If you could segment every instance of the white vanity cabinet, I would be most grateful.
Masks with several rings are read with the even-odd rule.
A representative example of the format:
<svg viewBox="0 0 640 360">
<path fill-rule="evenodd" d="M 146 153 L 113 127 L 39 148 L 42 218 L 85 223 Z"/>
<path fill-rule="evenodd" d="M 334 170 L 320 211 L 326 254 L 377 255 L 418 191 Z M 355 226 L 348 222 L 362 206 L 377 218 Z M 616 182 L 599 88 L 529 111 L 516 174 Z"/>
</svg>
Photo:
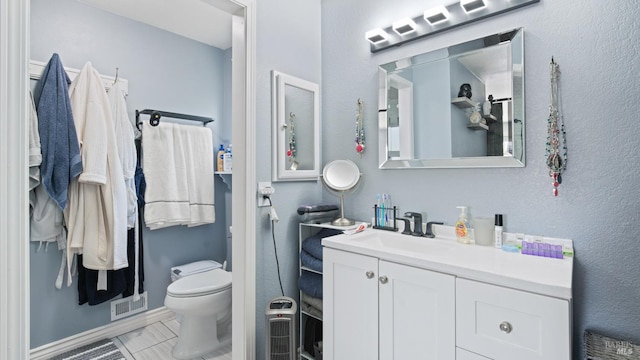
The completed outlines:
<svg viewBox="0 0 640 360">
<path fill-rule="evenodd" d="M 354 359 L 383 360 L 428 359 L 445 360 L 571 360 L 572 338 L 572 258 L 554 259 L 505 252 L 491 247 L 457 244 L 454 238 L 421 239 L 410 236 L 370 229 L 358 234 L 337 236 L 323 239 L 324 347 L 323 360 L 350 360 Z"/>
<path fill-rule="evenodd" d="M 394 360 L 415 359 L 435 359 L 442 360 L 455 359 L 455 277 L 410 266 L 401 265 L 368 256 L 325 248 L 323 258 L 324 325 L 323 329 L 324 349 L 323 360 L 377 359 Z"/>
</svg>

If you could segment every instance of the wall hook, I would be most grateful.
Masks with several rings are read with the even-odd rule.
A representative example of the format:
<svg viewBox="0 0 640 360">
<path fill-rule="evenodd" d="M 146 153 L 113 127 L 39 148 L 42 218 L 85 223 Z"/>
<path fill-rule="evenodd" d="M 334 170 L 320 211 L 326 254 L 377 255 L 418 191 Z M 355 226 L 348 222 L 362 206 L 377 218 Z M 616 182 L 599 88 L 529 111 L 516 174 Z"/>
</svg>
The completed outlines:
<svg viewBox="0 0 640 360">
<path fill-rule="evenodd" d="M 116 71 L 114 81 L 112 85 L 114 85 L 118 82 L 119 76 L 119 69 L 120 68 L 116 67 Z"/>
</svg>

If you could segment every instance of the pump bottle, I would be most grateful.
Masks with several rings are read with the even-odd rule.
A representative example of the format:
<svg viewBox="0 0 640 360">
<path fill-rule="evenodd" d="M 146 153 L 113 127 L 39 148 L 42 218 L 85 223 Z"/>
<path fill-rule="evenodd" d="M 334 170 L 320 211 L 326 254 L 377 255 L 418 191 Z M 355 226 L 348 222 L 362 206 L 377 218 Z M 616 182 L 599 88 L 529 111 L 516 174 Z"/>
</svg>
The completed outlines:
<svg viewBox="0 0 640 360">
<path fill-rule="evenodd" d="M 457 208 L 461 209 L 461 212 L 455 226 L 455 230 L 458 243 L 466 244 L 470 244 L 471 241 L 469 231 L 470 231 L 469 222 L 467 214 L 467 206 L 458 206 Z"/>
<path fill-rule="evenodd" d="M 495 222 L 494 235 L 495 247 L 498 248 L 502 248 L 503 244 L 503 215 L 501 214 L 495 214 Z"/>
<path fill-rule="evenodd" d="M 224 157 L 225 151 L 224 146 L 225 145 L 221 144 L 216 156 L 217 161 L 216 166 L 216 171 L 220 172 L 224 171 Z"/>
</svg>

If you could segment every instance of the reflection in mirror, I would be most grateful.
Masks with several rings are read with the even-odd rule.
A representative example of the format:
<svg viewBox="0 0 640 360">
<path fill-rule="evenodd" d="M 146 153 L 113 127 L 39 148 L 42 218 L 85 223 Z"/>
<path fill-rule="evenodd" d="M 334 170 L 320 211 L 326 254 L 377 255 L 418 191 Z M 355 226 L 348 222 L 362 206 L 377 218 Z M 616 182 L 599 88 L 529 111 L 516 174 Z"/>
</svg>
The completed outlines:
<svg viewBox="0 0 640 360">
<path fill-rule="evenodd" d="M 380 70 L 379 144 L 380 168 L 506 167 L 524 167 L 524 135 L 523 28 L 496 34 L 423 54 L 381 65 Z"/>
<path fill-rule="evenodd" d="M 273 181 L 292 180 L 316 180 L 319 175 L 319 89 L 318 85 L 289 75 L 273 71 L 272 75 L 273 89 L 273 143 L 275 147 L 273 151 Z"/>
</svg>

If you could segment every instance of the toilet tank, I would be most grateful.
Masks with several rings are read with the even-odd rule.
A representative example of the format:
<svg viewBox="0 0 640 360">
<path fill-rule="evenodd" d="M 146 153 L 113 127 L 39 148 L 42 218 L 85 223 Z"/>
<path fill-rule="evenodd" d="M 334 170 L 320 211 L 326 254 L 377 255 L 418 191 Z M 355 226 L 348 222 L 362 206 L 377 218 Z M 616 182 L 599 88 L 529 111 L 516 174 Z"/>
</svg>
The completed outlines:
<svg viewBox="0 0 640 360">
<path fill-rule="evenodd" d="M 203 260 L 177 266 L 171 268 L 171 282 L 175 281 L 183 277 L 198 273 L 220 268 L 222 268 L 222 264 L 212 260 Z"/>
</svg>

